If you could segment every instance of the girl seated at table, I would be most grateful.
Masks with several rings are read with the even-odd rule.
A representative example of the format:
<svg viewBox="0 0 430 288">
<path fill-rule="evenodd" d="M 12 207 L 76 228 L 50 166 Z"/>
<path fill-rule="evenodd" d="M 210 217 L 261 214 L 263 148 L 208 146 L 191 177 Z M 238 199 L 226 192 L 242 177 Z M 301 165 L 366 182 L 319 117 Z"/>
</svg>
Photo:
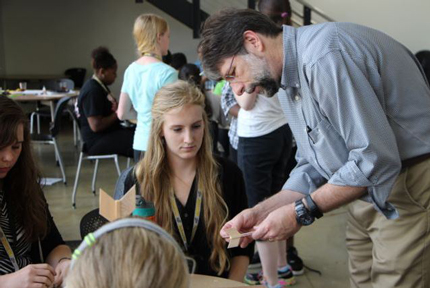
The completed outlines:
<svg viewBox="0 0 430 288">
<path fill-rule="evenodd" d="M 41 177 L 33 158 L 30 143 L 30 138 L 28 120 L 22 109 L 12 100 L 4 96 L 0 96 L 0 231 L 0 287 L 16 288 L 27 287 L 50 287 L 54 285 L 61 285 L 63 278 L 67 272 L 70 261 L 71 251 L 65 244 L 56 226 L 50 213 L 40 185 Z"/>
<path fill-rule="evenodd" d="M 124 185 L 125 192 L 135 184 L 145 200 L 154 203 L 156 222 L 173 236 L 180 244 L 186 255 L 193 257 L 197 264 L 196 273 L 227 278 L 242 282 L 254 247 L 226 249 L 226 244 L 219 234 L 220 229 L 225 222 L 247 207 L 247 201 L 242 174 L 237 166 L 226 159 L 214 158 L 211 148 L 211 141 L 208 129 L 208 121 L 204 108 L 204 96 L 198 88 L 184 81 L 180 81 L 163 87 L 157 92 L 152 109 L 152 121 L 148 147 L 144 157 L 117 187 Z"/>
<path fill-rule="evenodd" d="M 106 47 L 99 47 L 92 51 L 92 66 L 94 70 L 93 76 L 85 83 L 80 92 L 77 103 L 79 118 L 83 140 L 86 146 L 88 154 L 93 155 L 117 154 L 132 158 L 133 154 L 132 143 L 133 143 L 134 129 L 122 127 L 116 113 L 118 105 L 115 99 L 108 88 L 116 79 L 117 63 L 115 59 Z"/>
<path fill-rule="evenodd" d="M 75 250 L 70 270 L 66 280 L 66 288 L 102 288 L 111 287 L 132 288 L 136 287 L 143 288 L 189 288 L 189 276 L 187 263 L 184 255 L 175 240 L 165 231 L 156 224 L 137 218 L 126 218 L 105 225 L 93 233 L 89 234 L 79 247 Z"/>
</svg>

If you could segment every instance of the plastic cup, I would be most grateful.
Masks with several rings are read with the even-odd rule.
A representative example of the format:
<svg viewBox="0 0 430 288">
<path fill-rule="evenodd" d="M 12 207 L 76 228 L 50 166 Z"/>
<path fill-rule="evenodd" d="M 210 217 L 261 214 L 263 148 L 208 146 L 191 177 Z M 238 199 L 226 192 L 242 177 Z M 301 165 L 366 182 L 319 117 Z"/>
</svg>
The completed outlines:
<svg viewBox="0 0 430 288">
<path fill-rule="evenodd" d="M 27 89 L 27 82 L 19 82 L 19 86 L 20 90 L 24 90 L 23 91 Z"/>
</svg>

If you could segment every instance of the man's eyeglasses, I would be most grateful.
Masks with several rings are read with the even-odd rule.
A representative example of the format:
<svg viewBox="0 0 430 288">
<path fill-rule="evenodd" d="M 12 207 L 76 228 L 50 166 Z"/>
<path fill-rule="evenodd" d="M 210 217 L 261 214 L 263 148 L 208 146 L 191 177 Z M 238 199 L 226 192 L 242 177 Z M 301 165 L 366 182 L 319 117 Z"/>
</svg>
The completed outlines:
<svg viewBox="0 0 430 288">
<path fill-rule="evenodd" d="M 232 70 L 232 66 L 234 61 L 235 55 L 233 55 L 230 65 L 227 71 L 227 74 L 224 76 L 225 80 L 230 81 L 232 81 L 235 77 L 231 70 Z"/>
</svg>

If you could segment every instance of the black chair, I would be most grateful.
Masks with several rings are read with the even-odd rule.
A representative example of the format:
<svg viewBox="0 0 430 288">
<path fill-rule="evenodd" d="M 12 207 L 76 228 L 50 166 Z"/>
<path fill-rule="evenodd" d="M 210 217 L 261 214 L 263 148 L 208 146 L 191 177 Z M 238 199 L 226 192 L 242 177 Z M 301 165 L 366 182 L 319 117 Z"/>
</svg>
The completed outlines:
<svg viewBox="0 0 430 288">
<path fill-rule="evenodd" d="M 85 236 L 95 231 L 102 226 L 107 223 L 109 223 L 109 221 L 105 218 L 99 214 L 99 208 L 97 208 L 93 210 L 84 215 L 80 222 L 80 231 L 81 237 L 83 240 Z"/>
<path fill-rule="evenodd" d="M 118 162 L 119 154 L 97 155 L 89 155 L 87 149 L 86 145 L 83 141 L 83 138 L 81 132 L 80 122 L 72 109 L 69 106 L 67 110 L 69 112 L 73 119 L 76 125 L 81 136 L 80 147 L 81 152 L 79 157 L 77 169 L 72 196 L 72 204 L 73 208 L 76 208 L 76 197 L 80 174 L 83 159 L 84 160 L 95 160 L 95 164 L 94 169 L 92 183 L 92 191 L 95 196 L 96 191 L 95 187 L 97 174 L 98 170 L 99 160 L 104 159 L 112 159 L 114 160 L 118 176 L 120 176 L 121 171 L 119 165 L 119 160 Z M 130 162 L 128 161 L 128 167 Z"/>
<path fill-rule="evenodd" d="M 86 69 L 84 68 L 70 68 L 65 71 L 65 76 L 71 79 L 75 84 L 75 86 L 81 88 L 83 85 L 85 78 L 86 73 Z"/>
<path fill-rule="evenodd" d="M 68 103 L 71 99 L 70 97 L 63 97 L 57 104 L 54 115 L 54 121 L 51 125 L 50 130 L 50 134 L 31 134 L 31 139 L 33 143 L 42 144 L 47 144 L 54 145 L 55 153 L 62 175 L 65 186 L 67 183 L 65 174 L 63 161 L 58 146 L 56 139 L 60 131 L 61 123 L 62 118 L 64 109 L 67 107 Z"/>
<path fill-rule="evenodd" d="M 115 187 L 114 198 L 115 200 L 119 200 L 129 191 L 125 191 L 125 187 L 127 183 L 127 177 L 129 174 L 134 168 L 134 166 L 130 166 L 132 167 L 129 167 L 123 171 L 121 173 L 118 179 Z"/>
</svg>

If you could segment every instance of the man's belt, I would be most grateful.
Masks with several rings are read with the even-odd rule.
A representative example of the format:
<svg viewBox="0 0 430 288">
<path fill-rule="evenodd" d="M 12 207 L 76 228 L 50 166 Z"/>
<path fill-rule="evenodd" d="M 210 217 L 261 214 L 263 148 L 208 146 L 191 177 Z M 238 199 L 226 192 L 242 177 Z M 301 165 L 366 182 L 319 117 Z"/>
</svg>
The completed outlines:
<svg viewBox="0 0 430 288">
<path fill-rule="evenodd" d="M 407 159 L 402 161 L 402 171 L 407 168 L 411 167 L 430 158 L 430 153 L 429 153 Z"/>
</svg>

